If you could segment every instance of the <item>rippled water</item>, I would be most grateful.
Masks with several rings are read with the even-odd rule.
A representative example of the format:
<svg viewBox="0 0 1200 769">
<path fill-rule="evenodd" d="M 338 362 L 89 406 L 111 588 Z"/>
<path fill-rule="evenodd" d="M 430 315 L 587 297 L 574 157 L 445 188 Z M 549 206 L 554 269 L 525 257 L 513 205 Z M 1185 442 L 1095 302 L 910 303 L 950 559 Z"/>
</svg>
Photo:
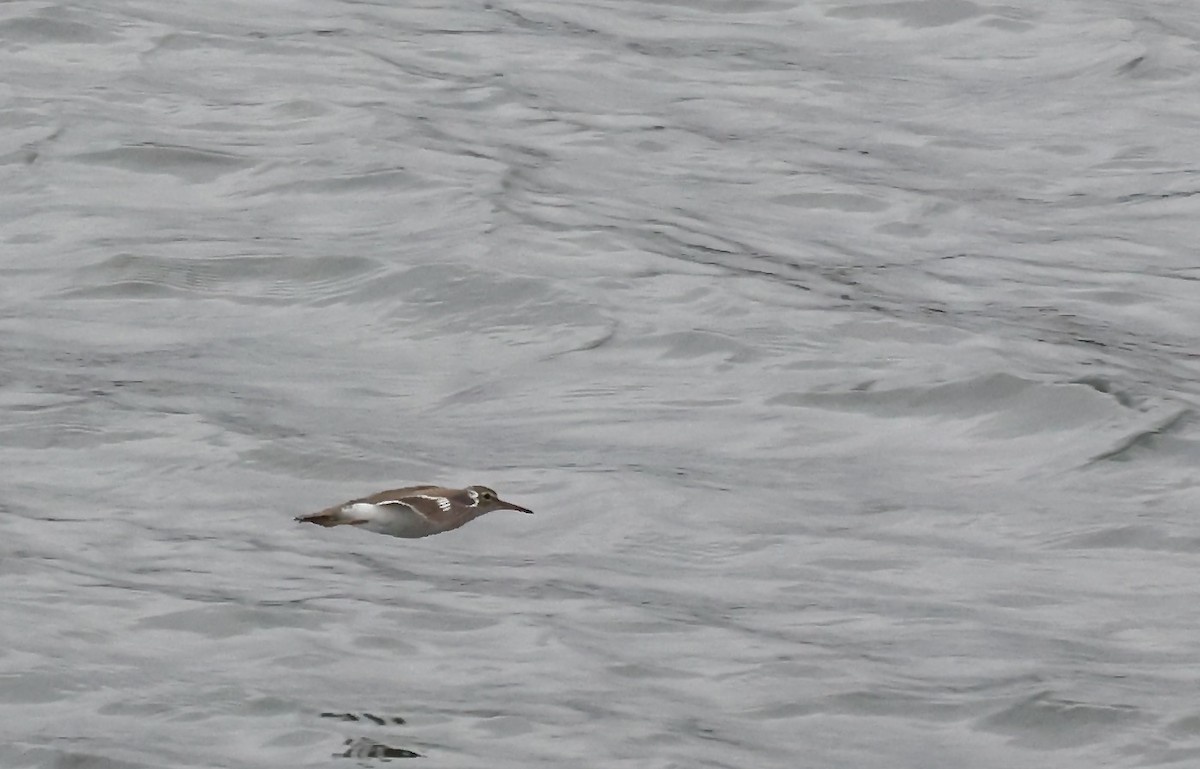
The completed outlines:
<svg viewBox="0 0 1200 769">
<path fill-rule="evenodd" d="M 1188 3 L 1075 2 L 533 2 L 418 5 L 312 1 L 304 3 L 9 3 L 0 7 L 0 243 L 0 763 L 7 767 L 273 767 L 435 762 L 440 766 L 833 767 L 1194 766 L 1200 759 L 1198 668 L 1200 282 L 1197 129 L 1200 113 L 1200 9 Z M 494 513 L 451 534 L 413 541 L 294 525 L 290 517 L 391 485 L 486 483 L 538 515 Z"/>
</svg>

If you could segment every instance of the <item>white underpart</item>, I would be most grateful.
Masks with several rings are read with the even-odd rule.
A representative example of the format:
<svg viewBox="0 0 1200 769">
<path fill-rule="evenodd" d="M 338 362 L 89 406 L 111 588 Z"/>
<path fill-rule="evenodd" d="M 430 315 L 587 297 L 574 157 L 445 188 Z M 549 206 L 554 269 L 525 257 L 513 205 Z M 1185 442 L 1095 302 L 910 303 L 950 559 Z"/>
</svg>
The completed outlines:
<svg viewBox="0 0 1200 769">
<path fill-rule="evenodd" d="M 424 536 L 432 532 L 429 521 L 411 506 L 399 499 L 376 504 L 361 502 L 346 505 L 340 511 L 350 519 L 366 523 L 356 524 L 361 528 L 388 535 L 411 538 Z"/>
<path fill-rule="evenodd" d="M 388 518 L 394 515 L 395 511 L 391 509 L 398 505 L 403 505 L 401 501 L 374 504 L 363 502 L 352 503 L 343 507 L 341 511 L 348 519 L 374 521 Z M 404 505 L 405 509 L 411 511 L 410 506 Z"/>
</svg>

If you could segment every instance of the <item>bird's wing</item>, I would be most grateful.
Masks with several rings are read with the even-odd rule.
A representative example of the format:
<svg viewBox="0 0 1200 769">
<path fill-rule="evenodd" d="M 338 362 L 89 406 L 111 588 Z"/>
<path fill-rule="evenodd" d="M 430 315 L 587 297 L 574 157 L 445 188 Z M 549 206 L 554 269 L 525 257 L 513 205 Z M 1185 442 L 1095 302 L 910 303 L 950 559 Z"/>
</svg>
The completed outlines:
<svg viewBox="0 0 1200 769">
<path fill-rule="evenodd" d="M 451 491 L 434 485 L 420 485 L 382 491 L 353 501 L 346 504 L 361 503 L 376 504 L 376 505 L 400 502 L 416 495 L 427 494 L 437 494 Z"/>
<path fill-rule="evenodd" d="M 357 501 L 383 507 L 391 505 L 404 505 L 427 520 L 436 520 L 448 514 L 452 508 L 452 496 L 457 490 L 428 485 L 411 487 L 380 492 Z"/>
<path fill-rule="evenodd" d="M 430 513 L 443 508 L 435 503 L 432 510 L 427 502 L 422 501 L 426 495 L 450 494 L 453 490 L 431 485 L 422 485 L 384 491 L 360 499 L 356 499 L 309 515 L 299 516 L 295 520 L 303 522 L 315 523 L 322 526 L 353 525 L 361 525 L 370 522 L 370 510 L 362 508 L 372 506 L 385 506 L 391 504 L 402 504 L 426 518 L 430 518 Z M 446 506 L 450 505 L 447 499 Z"/>
</svg>

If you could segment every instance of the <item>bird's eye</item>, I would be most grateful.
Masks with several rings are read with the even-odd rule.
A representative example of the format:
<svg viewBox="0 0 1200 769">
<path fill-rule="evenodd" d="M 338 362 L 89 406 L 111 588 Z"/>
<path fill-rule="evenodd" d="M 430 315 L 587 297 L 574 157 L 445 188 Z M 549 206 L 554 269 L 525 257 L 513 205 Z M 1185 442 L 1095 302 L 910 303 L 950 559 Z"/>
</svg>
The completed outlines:
<svg viewBox="0 0 1200 769">
<path fill-rule="evenodd" d="M 493 495 L 489 492 L 484 492 L 481 496 L 485 499 L 489 499 L 493 498 Z"/>
</svg>

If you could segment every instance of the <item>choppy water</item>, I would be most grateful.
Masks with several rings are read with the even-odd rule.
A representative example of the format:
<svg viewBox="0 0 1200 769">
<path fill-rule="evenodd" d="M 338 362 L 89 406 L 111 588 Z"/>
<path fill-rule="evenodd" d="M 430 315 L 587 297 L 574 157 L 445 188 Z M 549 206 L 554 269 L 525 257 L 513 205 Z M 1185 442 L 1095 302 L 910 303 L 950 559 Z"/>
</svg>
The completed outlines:
<svg viewBox="0 0 1200 769">
<path fill-rule="evenodd" d="M 378 765 L 389 758 L 443 766 L 832 767 L 1196 766 L 1200 759 L 1198 672 L 1200 273 L 1200 6 L 1190 3 L 1074 2 L 525 2 L 378 4 L 310 0 L 305 3 L 5 3 L 0 13 L 0 624 L 0 765 L 81 769 Z M 292 524 L 291 515 L 413 480 L 492 485 L 537 516 L 493 514 L 453 533 L 417 542 Z"/>
</svg>

